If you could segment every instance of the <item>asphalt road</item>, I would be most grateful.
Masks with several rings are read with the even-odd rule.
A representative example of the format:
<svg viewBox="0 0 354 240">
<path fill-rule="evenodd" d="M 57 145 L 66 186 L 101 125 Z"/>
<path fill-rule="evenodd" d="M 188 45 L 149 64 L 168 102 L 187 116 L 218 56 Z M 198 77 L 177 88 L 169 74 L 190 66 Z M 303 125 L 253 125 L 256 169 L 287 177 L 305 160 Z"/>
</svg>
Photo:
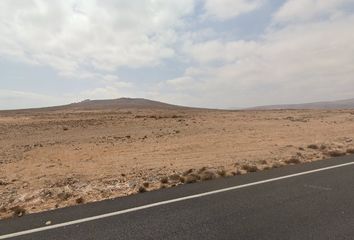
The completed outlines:
<svg viewBox="0 0 354 240">
<path fill-rule="evenodd" d="M 0 221 L 0 239 L 6 239 L 14 233 L 20 235 L 10 239 L 33 239 L 37 240 L 46 239 L 101 239 L 218 239 L 297 239 L 354 239 L 354 156 L 348 156 L 309 164 L 292 166 L 240 176 L 233 177 L 140 194 L 124 198 L 83 205 L 36 214 L 28 215 L 21 218 Z M 45 222 L 51 220 L 50 229 L 46 229 Z"/>
</svg>

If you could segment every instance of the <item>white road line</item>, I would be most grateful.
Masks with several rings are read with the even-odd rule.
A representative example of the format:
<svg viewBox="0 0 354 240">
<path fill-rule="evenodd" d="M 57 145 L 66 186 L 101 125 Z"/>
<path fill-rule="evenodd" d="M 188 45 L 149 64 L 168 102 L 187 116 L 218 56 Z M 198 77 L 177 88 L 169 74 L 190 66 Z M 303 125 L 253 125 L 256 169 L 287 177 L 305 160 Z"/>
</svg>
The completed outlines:
<svg viewBox="0 0 354 240">
<path fill-rule="evenodd" d="M 354 165 L 354 162 L 351 162 L 343 164 L 307 171 L 303 172 L 284 176 L 265 180 L 255 182 L 221 189 L 207 192 L 169 200 L 159 202 L 145 205 L 128 209 L 95 216 L 71 221 L 63 223 L 32 229 L 4 235 L 0 236 L 0 239 L 6 239 L 43 231 L 59 228 L 63 227 L 82 223 L 96 220 L 110 217 L 124 214 L 154 207 L 173 203 L 202 197 L 220 193 L 234 190 L 248 187 L 262 184 L 281 180 L 310 174 L 351 165 Z"/>
</svg>

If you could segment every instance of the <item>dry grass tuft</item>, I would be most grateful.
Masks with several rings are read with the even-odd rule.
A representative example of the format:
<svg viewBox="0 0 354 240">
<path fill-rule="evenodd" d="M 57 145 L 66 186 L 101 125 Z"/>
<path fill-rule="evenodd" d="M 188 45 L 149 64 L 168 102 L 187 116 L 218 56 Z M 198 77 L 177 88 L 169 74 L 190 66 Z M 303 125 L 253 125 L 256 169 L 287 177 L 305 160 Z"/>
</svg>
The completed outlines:
<svg viewBox="0 0 354 240">
<path fill-rule="evenodd" d="M 278 162 L 276 164 L 275 162 L 272 166 L 272 168 L 279 168 L 283 166 L 283 164 Z"/>
<path fill-rule="evenodd" d="M 293 157 L 285 161 L 285 163 L 290 164 L 300 164 L 301 163 L 300 159 L 296 157 Z"/>
<path fill-rule="evenodd" d="M 217 173 L 220 177 L 225 177 L 226 176 L 226 172 L 223 168 L 222 170 L 218 170 Z"/>
<path fill-rule="evenodd" d="M 195 170 L 192 169 L 190 169 L 186 171 L 183 173 L 183 176 L 186 176 L 190 174 Z"/>
<path fill-rule="evenodd" d="M 191 174 L 193 175 L 189 175 L 185 177 L 185 183 L 189 184 L 191 183 L 195 183 L 201 178 L 197 175 Z"/>
<path fill-rule="evenodd" d="M 201 180 L 204 181 L 212 180 L 212 179 L 216 178 L 216 174 L 214 172 L 208 171 L 203 172 L 200 176 Z"/>
<path fill-rule="evenodd" d="M 204 170 L 205 172 L 207 168 L 205 167 L 203 167 L 198 170 L 198 174 L 200 174 L 204 172 Z"/>
<path fill-rule="evenodd" d="M 335 150 L 332 150 L 327 152 L 327 156 L 328 155 L 331 157 L 338 157 L 346 155 L 346 152 L 341 150 L 337 150 L 339 149 Z"/>
<path fill-rule="evenodd" d="M 259 163 L 263 165 L 267 165 L 268 164 L 267 160 L 261 160 Z"/>
<path fill-rule="evenodd" d="M 62 201 L 65 201 L 69 199 L 72 195 L 73 194 L 64 191 L 60 193 L 56 196 Z"/>
<path fill-rule="evenodd" d="M 328 147 L 324 144 L 323 143 L 320 147 L 320 151 L 321 149 L 322 151 L 326 149 Z"/>
<path fill-rule="evenodd" d="M 180 175 L 178 174 L 173 174 L 169 176 L 169 179 L 172 181 L 180 181 Z"/>
<path fill-rule="evenodd" d="M 257 172 L 259 170 L 257 166 L 255 165 L 250 165 L 246 164 L 242 166 L 242 169 L 248 172 Z"/>
</svg>

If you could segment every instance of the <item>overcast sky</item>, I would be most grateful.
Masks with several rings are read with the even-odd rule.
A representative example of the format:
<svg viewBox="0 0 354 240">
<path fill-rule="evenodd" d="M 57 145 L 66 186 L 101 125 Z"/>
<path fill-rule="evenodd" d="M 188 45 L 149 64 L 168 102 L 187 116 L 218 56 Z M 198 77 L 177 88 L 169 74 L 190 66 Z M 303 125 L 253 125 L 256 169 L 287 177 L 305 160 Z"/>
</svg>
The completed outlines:
<svg viewBox="0 0 354 240">
<path fill-rule="evenodd" d="M 100 99 L 126 97 L 142 97 L 181 105 L 225 108 L 284 103 L 296 103 L 323 100 L 354 98 L 354 0 L 123 0 L 0 0 L 0 109 L 22 108 L 63 104 L 88 99 Z"/>
</svg>

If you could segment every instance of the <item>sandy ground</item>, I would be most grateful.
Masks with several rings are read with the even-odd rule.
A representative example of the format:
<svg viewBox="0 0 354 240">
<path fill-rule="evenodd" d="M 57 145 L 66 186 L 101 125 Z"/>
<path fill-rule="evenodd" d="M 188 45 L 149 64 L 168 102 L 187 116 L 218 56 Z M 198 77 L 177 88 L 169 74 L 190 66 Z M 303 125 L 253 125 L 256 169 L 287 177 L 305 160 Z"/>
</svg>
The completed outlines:
<svg viewBox="0 0 354 240">
<path fill-rule="evenodd" d="M 220 177 L 235 175 L 292 164 L 320 160 L 328 157 L 354 153 L 354 111 L 313 111 L 309 110 L 267 111 L 218 111 L 196 110 L 131 110 L 114 111 L 71 111 L 12 113 L 0 112 L 0 218 L 3 218 L 105 199 L 128 195 L 151 190 Z"/>
</svg>

